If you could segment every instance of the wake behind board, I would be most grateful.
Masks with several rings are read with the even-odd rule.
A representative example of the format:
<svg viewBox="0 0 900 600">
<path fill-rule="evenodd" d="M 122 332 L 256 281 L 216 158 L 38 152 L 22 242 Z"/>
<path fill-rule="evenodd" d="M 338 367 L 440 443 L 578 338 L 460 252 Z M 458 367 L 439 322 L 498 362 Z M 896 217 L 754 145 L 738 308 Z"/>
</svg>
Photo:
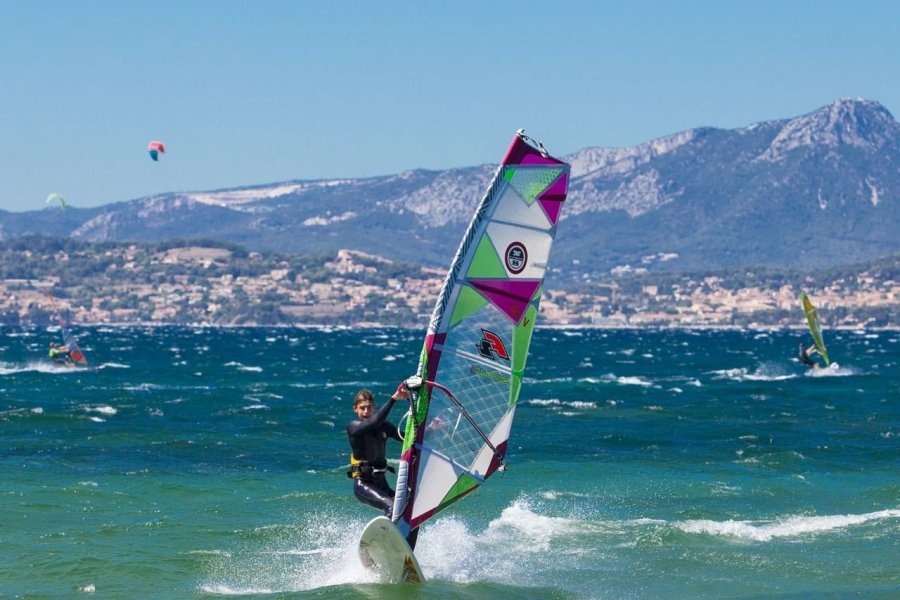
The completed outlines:
<svg viewBox="0 0 900 600">
<path fill-rule="evenodd" d="M 425 583 L 425 578 L 413 553 L 405 539 L 390 519 L 384 516 L 379 516 L 368 523 L 360 538 L 358 551 L 362 564 L 368 569 L 377 573 L 382 581 L 386 583 Z"/>
</svg>

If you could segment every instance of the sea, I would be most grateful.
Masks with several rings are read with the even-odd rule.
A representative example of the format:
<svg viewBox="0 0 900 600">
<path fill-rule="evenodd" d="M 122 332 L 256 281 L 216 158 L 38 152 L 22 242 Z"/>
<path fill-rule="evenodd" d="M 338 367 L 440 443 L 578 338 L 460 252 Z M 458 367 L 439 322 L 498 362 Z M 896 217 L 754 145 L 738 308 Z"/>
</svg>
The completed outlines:
<svg viewBox="0 0 900 600">
<path fill-rule="evenodd" d="M 826 342 L 837 367 L 809 372 L 795 359 L 799 343 L 811 343 L 806 331 L 536 329 L 507 456 L 508 470 L 422 526 L 416 553 L 427 580 L 424 585 L 377 583 L 355 554 L 359 534 L 376 512 L 354 500 L 347 474 L 349 451 L 345 429 L 355 391 L 369 387 L 381 403 L 416 368 L 424 332 L 411 329 L 198 328 L 188 327 L 86 327 L 73 329 L 90 362 L 88 368 L 66 368 L 46 359 L 48 341 L 61 339 L 58 330 L 3 328 L 0 339 L 0 598 L 79 598 L 504 599 L 900 599 L 900 331 L 826 331 Z M 398 403 L 391 418 L 398 423 L 405 409 Z"/>
</svg>

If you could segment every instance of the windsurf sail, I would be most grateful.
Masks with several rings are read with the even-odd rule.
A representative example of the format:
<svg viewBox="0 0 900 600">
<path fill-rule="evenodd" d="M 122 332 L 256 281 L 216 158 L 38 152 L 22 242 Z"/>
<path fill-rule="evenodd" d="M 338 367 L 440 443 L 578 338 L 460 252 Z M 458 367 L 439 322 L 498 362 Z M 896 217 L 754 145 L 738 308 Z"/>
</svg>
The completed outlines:
<svg viewBox="0 0 900 600">
<path fill-rule="evenodd" d="M 830 360 L 823 339 L 820 323 L 815 309 L 806 293 L 801 290 L 800 298 L 810 331 L 815 345 L 826 366 L 830 365 Z"/>
<path fill-rule="evenodd" d="M 484 483 L 492 474 L 505 468 L 504 460 L 551 250 L 568 186 L 570 166 L 548 154 L 543 145 L 518 130 L 469 225 L 445 279 L 427 331 L 417 373 L 424 382 L 414 394 L 404 436 L 392 519 L 404 535 Z"/>
<path fill-rule="evenodd" d="M 53 309 L 55 318 L 60 326 L 65 346 L 68 350 L 68 356 L 74 363 L 84 365 L 88 364 L 86 357 L 79 346 L 76 338 L 70 332 L 66 322 L 57 308 L 54 297 L 48 293 Z"/>
</svg>

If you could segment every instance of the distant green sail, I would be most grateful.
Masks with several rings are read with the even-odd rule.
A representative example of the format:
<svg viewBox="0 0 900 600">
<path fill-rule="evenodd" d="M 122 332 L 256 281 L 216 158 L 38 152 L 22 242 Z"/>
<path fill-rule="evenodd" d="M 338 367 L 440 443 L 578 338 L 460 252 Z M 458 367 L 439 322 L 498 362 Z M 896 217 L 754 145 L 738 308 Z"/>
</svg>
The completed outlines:
<svg viewBox="0 0 900 600">
<path fill-rule="evenodd" d="M 45 204 L 59 204 L 62 211 L 67 208 L 67 204 L 63 196 L 58 193 L 54 192 L 49 194 L 45 200 Z"/>
<path fill-rule="evenodd" d="M 808 325 L 816 347 L 826 366 L 830 365 L 830 360 L 825 346 L 819 321 L 816 311 L 806 293 L 801 291 L 800 297 L 805 314 L 807 319 Z"/>
</svg>

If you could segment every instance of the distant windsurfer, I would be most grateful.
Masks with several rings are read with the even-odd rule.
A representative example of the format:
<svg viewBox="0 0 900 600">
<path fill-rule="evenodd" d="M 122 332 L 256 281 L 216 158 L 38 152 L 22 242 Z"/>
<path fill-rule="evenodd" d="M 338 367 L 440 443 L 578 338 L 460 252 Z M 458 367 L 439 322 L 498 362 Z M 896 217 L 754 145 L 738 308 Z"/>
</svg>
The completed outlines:
<svg viewBox="0 0 900 600">
<path fill-rule="evenodd" d="M 58 364 L 68 365 L 71 364 L 71 360 L 67 346 L 63 345 L 58 345 L 52 341 L 49 344 L 49 348 L 48 357 L 54 362 Z"/>
<path fill-rule="evenodd" d="M 347 475 L 353 479 L 354 494 L 359 501 L 382 511 L 390 519 L 395 492 L 390 486 L 384 473 L 395 470 L 386 463 L 386 443 L 389 438 L 402 442 L 397 426 L 386 419 L 398 399 L 409 399 L 410 391 L 403 382 L 386 403 L 376 412 L 374 397 L 369 389 L 360 389 L 354 397 L 353 410 L 358 418 L 349 422 L 346 428 L 351 449 L 351 468 Z M 414 547 L 418 529 L 414 529 L 407 538 L 410 548 Z"/>
<path fill-rule="evenodd" d="M 813 354 L 817 354 L 818 350 L 815 345 L 805 349 L 803 344 L 800 342 L 799 351 L 799 360 L 805 365 L 814 369 L 818 369 L 821 368 L 818 363 L 810 358 Z"/>
</svg>

